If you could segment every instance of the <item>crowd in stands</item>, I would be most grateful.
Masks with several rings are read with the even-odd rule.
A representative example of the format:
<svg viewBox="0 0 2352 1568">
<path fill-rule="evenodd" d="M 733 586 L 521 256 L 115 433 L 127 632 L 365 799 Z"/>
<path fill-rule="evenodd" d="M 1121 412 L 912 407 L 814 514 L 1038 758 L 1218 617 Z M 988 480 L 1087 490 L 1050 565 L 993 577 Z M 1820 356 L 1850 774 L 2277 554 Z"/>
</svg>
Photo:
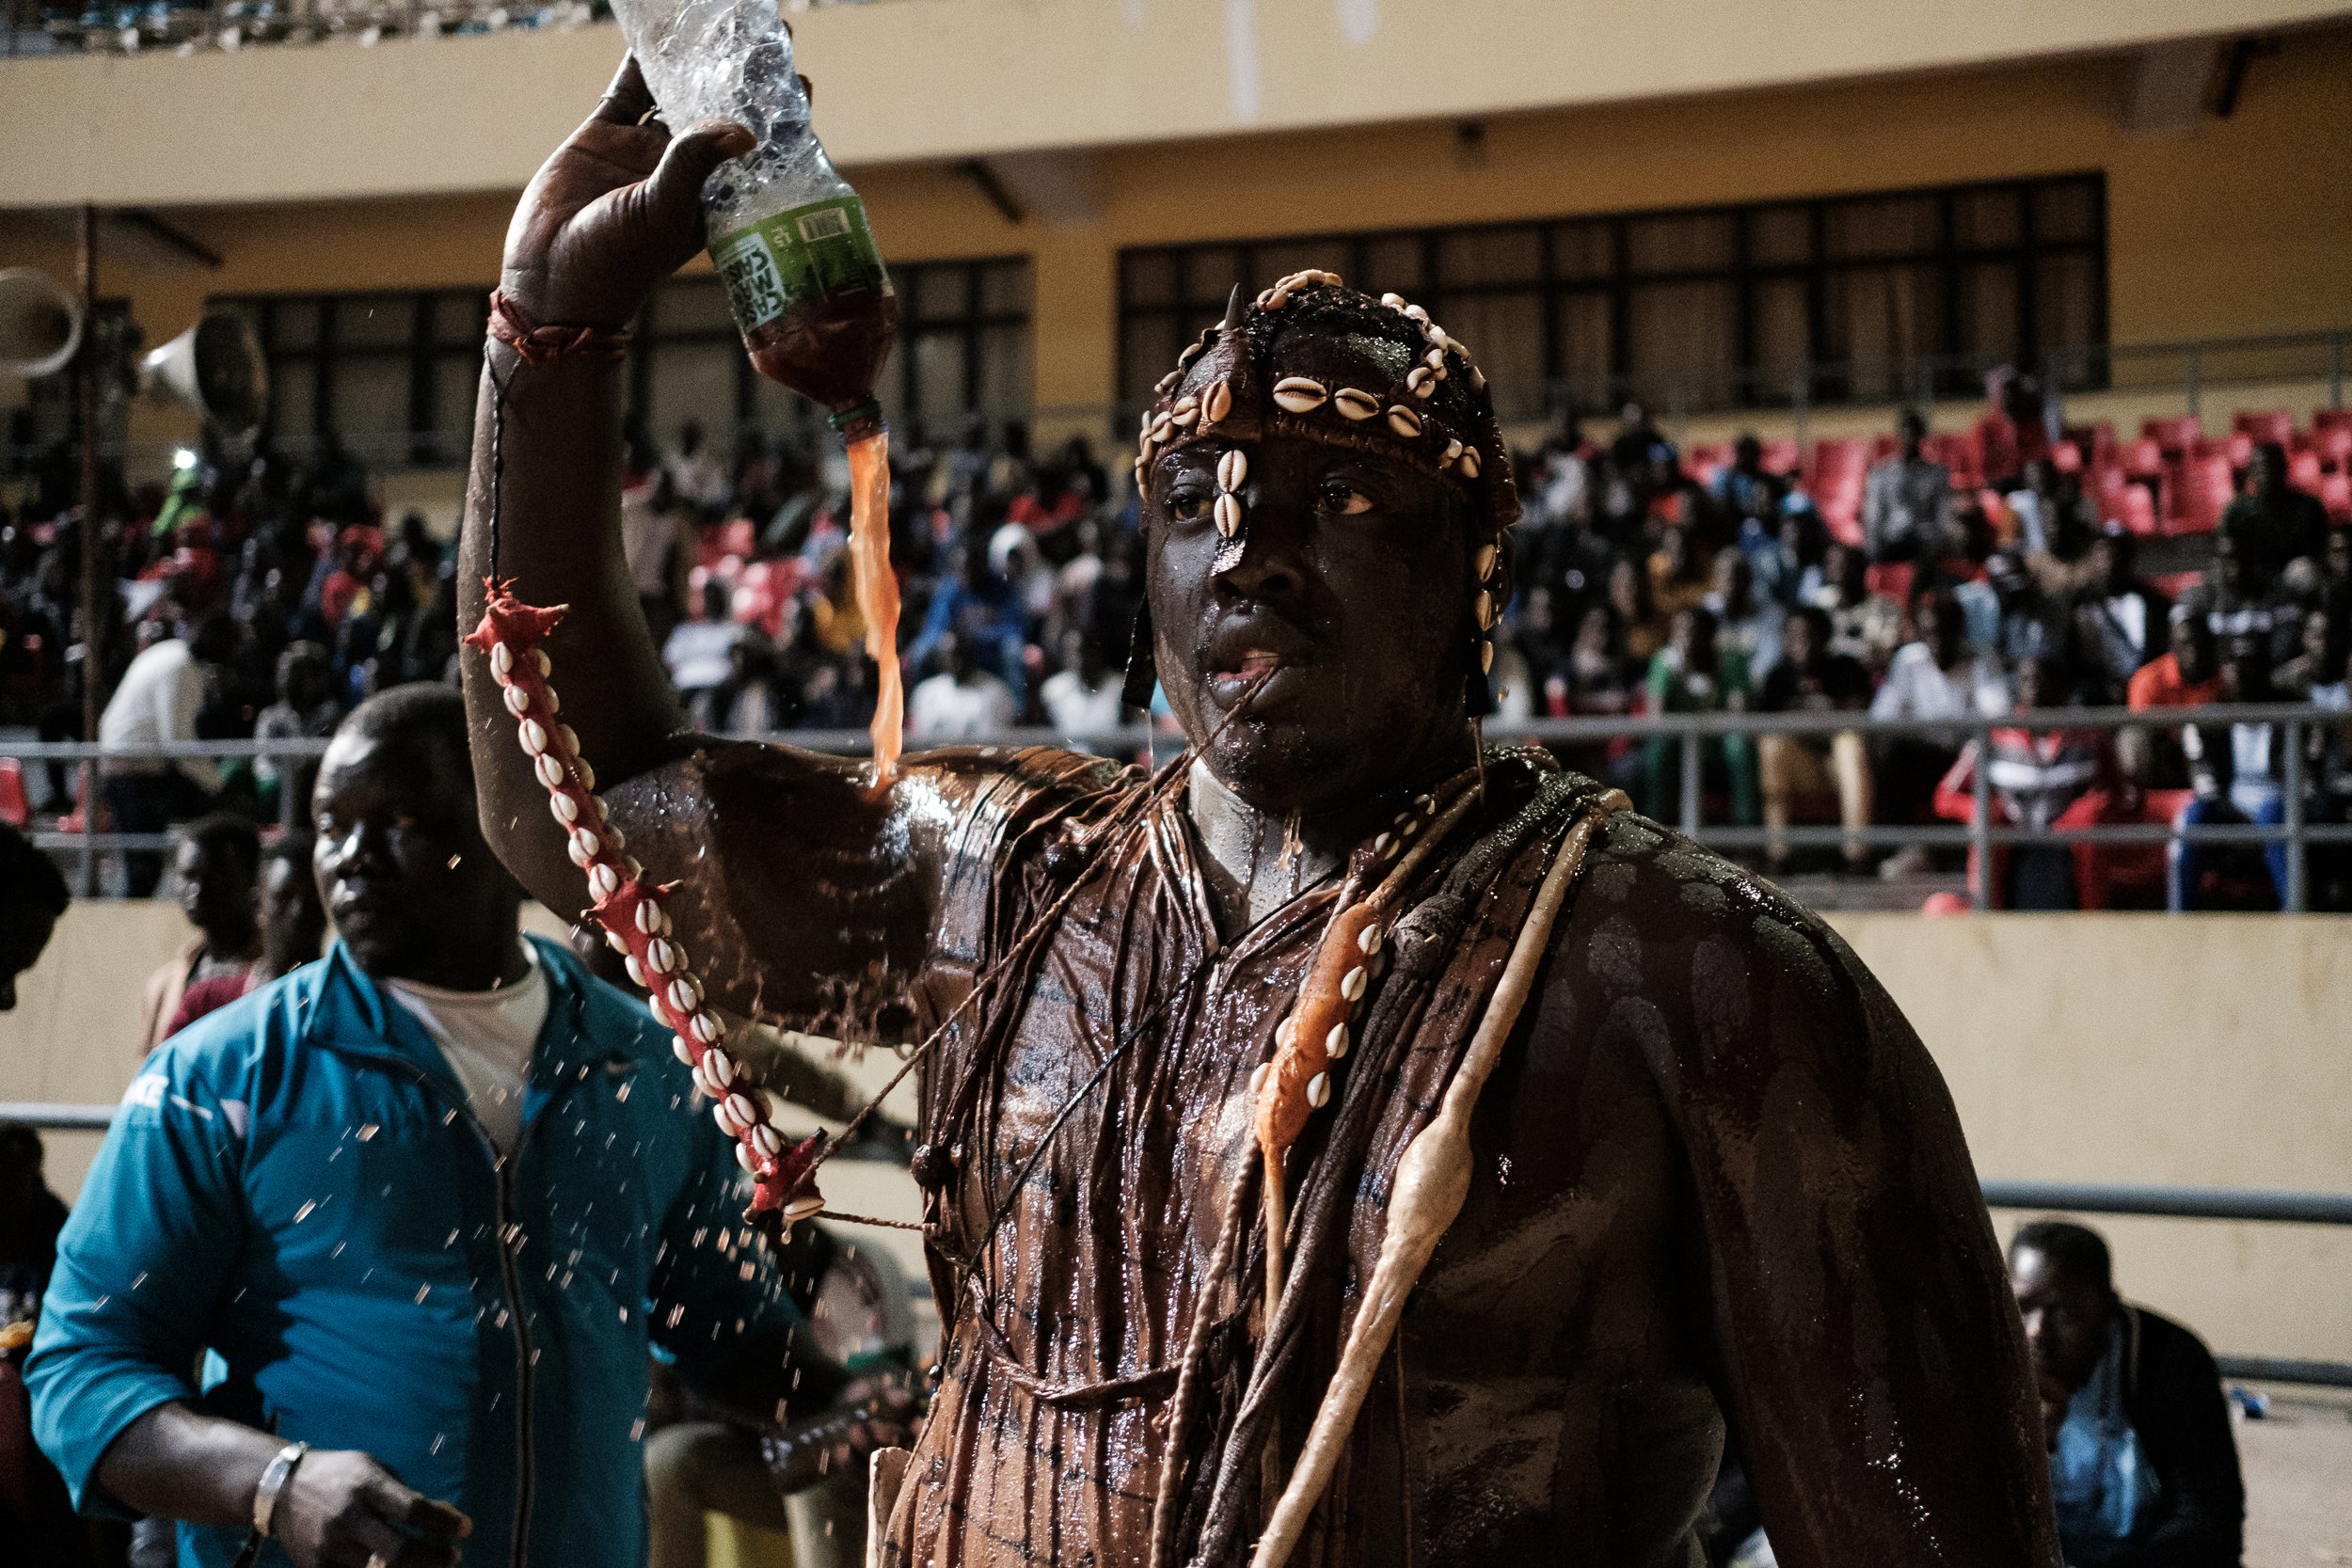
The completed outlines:
<svg viewBox="0 0 2352 1568">
<path fill-rule="evenodd" d="M 1586 440 L 1572 420 L 1520 464 L 1528 515 L 1518 533 L 1519 594 L 1497 665 L 1504 719 L 1635 713 L 1847 711 L 1923 724 L 2079 706 L 2160 707 L 2285 703 L 2347 712 L 2345 664 L 2352 583 L 2352 417 L 2324 411 L 2307 434 L 2274 417 L 2243 418 L 2230 437 L 2209 443 L 2175 420 L 2124 450 L 2107 427 L 2071 431 L 2046 419 L 2029 382 L 2005 380 L 1973 430 L 1936 437 L 1910 412 L 1891 437 L 1678 450 L 1633 405 L 1606 442 Z M 1997 727 L 1985 756 L 1964 733 L 1926 730 L 1868 746 L 1860 733 L 1728 735 L 1703 749 L 1706 816 L 1764 830 L 1771 868 L 1797 863 L 1788 830 L 1808 815 L 1842 824 L 1841 860 L 1857 871 L 1879 858 L 1861 832 L 1872 825 L 1970 821 L 1980 767 L 2000 824 L 2034 828 L 2134 823 L 2280 823 L 2291 772 L 2281 732 L 2267 724 L 2152 726 L 2146 731 Z M 2284 844 L 2242 855 L 2194 844 L 2001 849 L 1985 868 L 1992 903 L 2008 908 L 2273 906 L 2288 880 Z M 1679 816 L 1680 744 L 1656 736 L 1581 758 L 1664 820 Z M 2321 723 L 2301 730 L 2305 820 L 2352 820 L 2352 731 Z M 2339 855 L 2312 851 L 2313 901 L 2340 908 L 2347 892 Z M 2213 472 L 2228 475 L 2226 505 L 2184 499 Z M 1927 868 L 1929 853 L 1910 847 L 1880 864 L 1891 876 Z M 2169 573 L 2143 571 L 2142 554 L 2172 557 Z"/>
<path fill-rule="evenodd" d="M 1910 413 L 1892 436 L 1678 449 L 1636 405 L 1594 441 L 1571 419 L 1521 460 L 1515 599 L 1498 639 L 1499 725 L 1548 717 L 1725 711 L 1857 713 L 1930 724 L 2090 704 L 2154 708 L 2280 700 L 2344 712 L 2352 593 L 2352 414 L 2249 418 L 2214 440 L 2173 420 L 2130 442 L 2047 419 L 2028 382 L 2009 380 L 1973 429 L 1936 436 Z M 328 439 L 308 462 L 188 463 L 167 485 L 116 498 L 131 523 L 101 541 L 122 625 L 105 642 L 106 740 L 319 736 L 373 690 L 447 675 L 456 652 L 454 552 L 413 513 L 387 527 L 358 466 Z M 952 444 L 904 442 L 894 455 L 893 558 L 902 580 L 910 739 L 919 746 L 1033 723 L 1082 739 L 1120 727 L 1121 671 L 1141 588 L 1136 498 L 1082 438 L 1035 452 L 1017 423 L 994 435 L 977 423 Z M 1804 868 L 1788 830 L 1819 821 L 1847 830 L 1826 866 L 1899 875 L 1931 869 L 1925 850 L 1887 854 L 1864 829 L 1970 818 L 1981 767 L 2000 822 L 2016 825 L 2279 823 L 2291 770 L 2301 779 L 2307 822 L 2352 821 L 2352 745 L 2333 727 L 2305 727 L 2298 769 L 2270 725 L 2150 727 L 2146 732 L 1997 728 L 1985 758 L 1958 728 L 1868 743 L 1861 734 L 1727 736 L 1705 748 L 1705 816 L 1764 830 L 1768 869 Z M 846 550 L 846 467 L 752 435 L 727 458 L 690 422 L 665 442 L 632 436 L 621 500 L 628 570 L 691 718 L 710 731 L 856 730 L 871 718 L 874 678 Z M 81 724 L 76 515 L 64 467 L 0 525 L 0 724 L 72 739 Z M 2286 879 L 2286 850 L 2158 844 L 2004 849 L 1979 869 L 2002 907 L 2275 905 Z M 302 770 L 262 760 L 108 763 L 99 800 L 116 830 L 146 832 L 220 808 L 268 820 Z M 1663 819 L 1679 816 L 1680 745 L 1657 736 L 1574 753 Z M 2352 870 L 2323 847 L 2308 862 L 2315 904 L 2352 906 Z M 152 892 L 163 857 L 128 856 L 129 891 Z M 76 804 L 64 768 L 32 789 L 62 813 Z M 0 817 L 26 815 L 18 782 L 0 776 Z"/>
</svg>

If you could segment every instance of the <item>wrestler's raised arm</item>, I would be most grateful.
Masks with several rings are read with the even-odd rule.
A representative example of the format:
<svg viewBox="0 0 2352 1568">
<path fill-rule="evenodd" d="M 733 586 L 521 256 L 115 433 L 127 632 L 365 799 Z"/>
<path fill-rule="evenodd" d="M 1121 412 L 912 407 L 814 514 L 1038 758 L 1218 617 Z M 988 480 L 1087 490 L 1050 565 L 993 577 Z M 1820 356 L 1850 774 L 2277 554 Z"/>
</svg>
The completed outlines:
<svg viewBox="0 0 2352 1568">
<path fill-rule="evenodd" d="M 789 1021 L 813 1021 L 827 1010 L 820 993 L 842 977 L 912 967 L 925 948 L 932 843 L 900 797 L 867 792 L 861 766 L 787 748 L 722 743 L 689 733 L 628 575 L 617 524 L 625 365 L 616 356 L 577 352 L 530 365 L 507 342 L 492 341 L 479 403 L 461 563 L 460 630 L 479 618 L 485 578 L 511 578 L 524 602 L 570 609 L 546 645 L 563 710 L 631 848 L 657 877 L 684 884 L 673 910 L 699 969 L 730 1006 Z M 665 128 L 633 63 L 626 64 L 589 119 L 548 160 L 521 198 L 507 236 L 501 289 L 524 322 L 611 331 L 627 325 L 652 289 L 705 244 L 700 188 L 714 166 L 751 145 L 740 126 Z M 469 652 L 463 665 L 484 827 L 490 843 L 533 895 L 569 918 L 588 902 L 583 883 L 484 660 Z M 909 774 L 939 793 L 938 769 Z"/>
</svg>

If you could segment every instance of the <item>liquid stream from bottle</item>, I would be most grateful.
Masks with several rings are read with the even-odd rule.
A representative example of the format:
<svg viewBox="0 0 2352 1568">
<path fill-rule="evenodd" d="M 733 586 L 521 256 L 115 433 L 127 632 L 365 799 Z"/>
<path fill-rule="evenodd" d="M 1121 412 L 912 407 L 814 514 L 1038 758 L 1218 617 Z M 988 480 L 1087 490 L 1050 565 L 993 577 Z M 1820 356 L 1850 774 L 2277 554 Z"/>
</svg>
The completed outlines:
<svg viewBox="0 0 2352 1568">
<path fill-rule="evenodd" d="M 900 595 L 890 561 L 888 435 L 872 402 L 872 390 L 896 335 L 898 312 L 896 295 L 885 290 L 793 300 L 781 314 L 746 335 L 747 349 L 759 372 L 847 416 L 842 429 L 851 473 L 850 545 L 855 596 L 866 626 L 866 648 L 877 664 L 876 707 L 871 724 L 875 787 L 886 787 L 895 778 L 902 749 L 904 696 L 897 642 Z"/>
<path fill-rule="evenodd" d="M 856 598 L 866 626 L 866 647 L 877 664 L 876 707 L 869 730 L 872 738 L 875 787 L 885 787 L 894 780 L 902 745 L 904 696 L 896 639 L 901 600 L 890 560 L 889 515 L 890 477 L 887 431 L 878 428 L 874 433 L 850 442 L 846 450 L 851 474 L 851 516 L 850 545 Z"/>
</svg>

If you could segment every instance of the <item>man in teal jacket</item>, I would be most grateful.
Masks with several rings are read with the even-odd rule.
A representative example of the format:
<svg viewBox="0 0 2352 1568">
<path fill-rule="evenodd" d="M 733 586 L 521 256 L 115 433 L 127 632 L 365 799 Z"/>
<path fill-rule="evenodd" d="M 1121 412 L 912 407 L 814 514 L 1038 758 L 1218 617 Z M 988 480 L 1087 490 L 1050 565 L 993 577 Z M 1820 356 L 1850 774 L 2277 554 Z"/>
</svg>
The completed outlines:
<svg viewBox="0 0 2352 1568">
<path fill-rule="evenodd" d="M 182 1568 L 228 1568 L 257 1530 L 269 1538 L 259 1561 L 305 1568 L 434 1568 L 448 1563 L 633 1568 L 645 1552 L 640 1447 L 650 1351 L 672 1357 L 689 1383 L 756 1421 L 817 1409 L 841 1390 L 841 1372 L 790 1341 L 800 1318 L 742 1224 L 734 1161 L 650 1014 L 551 942 L 517 941 L 518 891 L 482 844 L 455 693 L 418 686 L 386 693 L 351 715 L 323 762 L 316 796 L 319 882 L 341 938 L 328 957 L 203 1019 L 154 1053 L 130 1089 L 67 1227 L 28 1370 L 39 1437 L 86 1510 L 178 1518 Z M 190 1377 L 207 1350 L 215 1370 L 199 1395 Z"/>
</svg>

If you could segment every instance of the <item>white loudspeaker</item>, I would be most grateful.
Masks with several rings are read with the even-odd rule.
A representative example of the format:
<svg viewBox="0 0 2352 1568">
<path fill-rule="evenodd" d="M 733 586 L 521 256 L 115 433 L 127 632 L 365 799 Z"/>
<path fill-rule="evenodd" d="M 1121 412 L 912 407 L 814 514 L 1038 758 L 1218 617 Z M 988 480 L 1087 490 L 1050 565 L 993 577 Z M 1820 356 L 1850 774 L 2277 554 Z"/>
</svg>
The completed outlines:
<svg viewBox="0 0 2352 1568">
<path fill-rule="evenodd" d="M 0 372 L 28 379 L 53 374 L 71 363 L 80 344 L 85 324 L 83 303 L 68 289 L 39 270 L 19 267 L 0 270 Z"/>
<path fill-rule="evenodd" d="M 259 432 L 267 412 L 267 366 L 256 333 L 246 317 L 230 309 L 209 309 L 195 325 L 141 358 L 136 381 L 141 394 L 159 401 L 177 402 L 196 408 L 219 435 L 234 442 L 249 439 Z"/>
</svg>

